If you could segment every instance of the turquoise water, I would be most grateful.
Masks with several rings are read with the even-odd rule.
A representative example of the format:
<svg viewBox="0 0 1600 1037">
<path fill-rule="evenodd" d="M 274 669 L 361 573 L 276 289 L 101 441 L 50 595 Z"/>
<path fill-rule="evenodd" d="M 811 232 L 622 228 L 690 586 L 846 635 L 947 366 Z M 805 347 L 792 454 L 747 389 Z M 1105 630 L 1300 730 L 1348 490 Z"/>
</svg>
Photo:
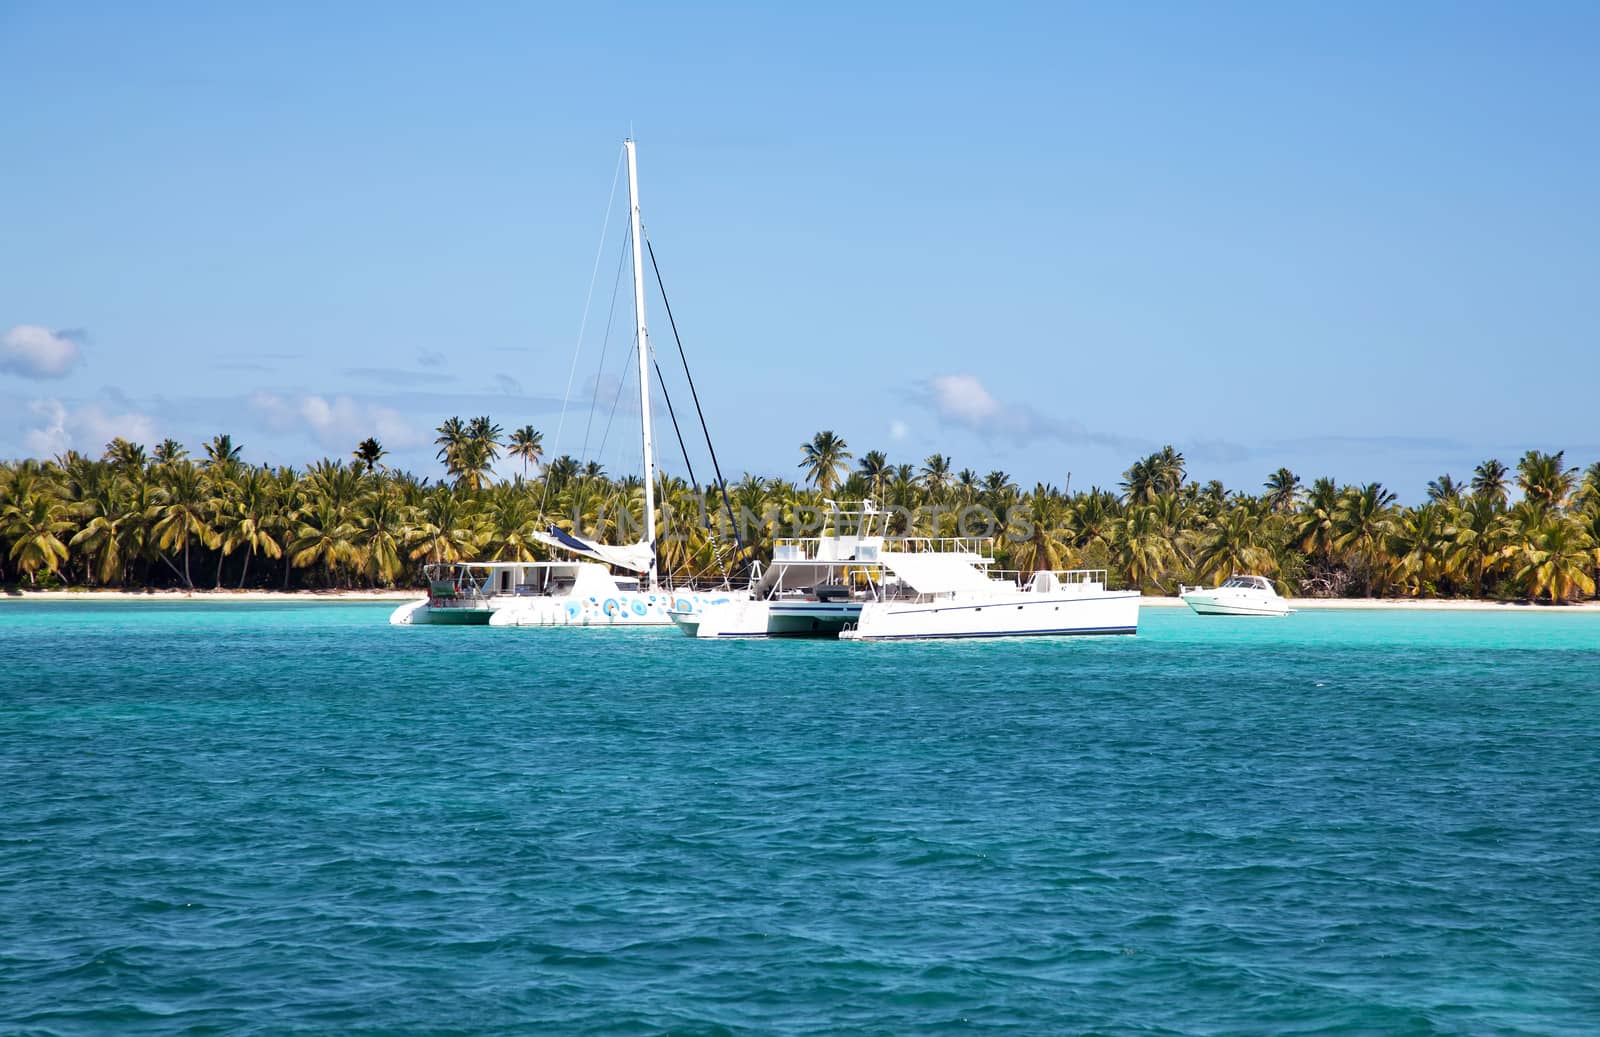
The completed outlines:
<svg viewBox="0 0 1600 1037">
<path fill-rule="evenodd" d="M 1285 620 L 1233 621 L 1147 608 L 1138 638 L 933 644 L 695 643 L 672 632 L 387 627 L 387 605 L 0 604 L 0 1031 L 32 1033 L 1020 1034 L 1593 1033 L 1600 1031 L 1600 615 L 1305 612 Z"/>
</svg>

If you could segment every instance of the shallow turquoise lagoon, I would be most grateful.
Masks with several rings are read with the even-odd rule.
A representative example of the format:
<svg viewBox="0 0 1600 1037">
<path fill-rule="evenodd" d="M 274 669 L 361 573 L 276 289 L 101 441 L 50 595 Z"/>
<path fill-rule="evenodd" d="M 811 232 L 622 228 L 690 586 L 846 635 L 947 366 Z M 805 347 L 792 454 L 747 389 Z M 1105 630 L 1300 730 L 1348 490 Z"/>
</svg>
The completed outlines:
<svg viewBox="0 0 1600 1037">
<path fill-rule="evenodd" d="M 388 605 L 0 604 L 0 1033 L 1041 1034 L 1600 1033 L 1600 614 L 1303 612 L 1285 620 L 1202 619 L 1180 610 L 1144 610 L 1138 638 L 920 644 L 695 643 L 672 632 L 387 627 Z"/>
</svg>

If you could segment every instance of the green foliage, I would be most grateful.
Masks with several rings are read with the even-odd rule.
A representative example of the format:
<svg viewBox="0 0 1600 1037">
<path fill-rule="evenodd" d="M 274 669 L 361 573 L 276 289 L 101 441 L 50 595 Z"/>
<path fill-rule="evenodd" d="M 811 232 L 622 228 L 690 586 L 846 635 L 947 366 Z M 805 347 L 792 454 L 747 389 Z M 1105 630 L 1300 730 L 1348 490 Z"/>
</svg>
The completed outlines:
<svg viewBox="0 0 1600 1037">
<path fill-rule="evenodd" d="M 662 574 L 677 582 L 733 575 L 752 561 L 769 562 L 778 537 L 814 534 L 826 497 L 871 496 L 891 511 L 893 532 L 919 536 L 992 536 L 995 559 L 1009 569 L 1105 568 L 1122 585 L 1169 592 L 1180 582 L 1217 582 L 1239 570 L 1269 575 L 1288 593 L 1442 595 L 1563 602 L 1594 595 L 1600 575 L 1600 464 L 1572 468 L 1561 453 L 1525 453 L 1514 472 L 1492 459 L 1478 466 L 1468 484 L 1444 475 L 1430 484 L 1427 502 L 1407 509 L 1382 485 L 1342 486 L 1320 477 L 1307 488 L 1285 467 L 1268 474 L 1257 497 L 1187 480 L 1183 456 L 1169 446 L 1130 465 L 1118 494 L 1096 487 L 1070 494 L 1045 483 L 1023 492 L 1004 471 L 959 470 L 941 453 L 914 465 L 871 450 L 856 465 L 843 439 L 825 430 L 801 447 L 806 485 L 748 475 L 729 486 L 732 519 L 716 497 L 664 476 L 656 497 Z M 636 476 L 609 477 L 598 464 L 564 456 L 544 461 L 541 433 L 527 425 L 506 435 L 489 417 L 442 422 L 436 443 L 446 479 L 436 483 L 382 465 L 387 452 L 374 437 L 359 443 L 348 461 L 322 459 L 301 470 L 251 464 L 227 434 L 205 443 L 198 462 L 171 439 L 152 449 L 117 438 L 98 460 L 70 452 L 57 458 L 0 464 L 0 581 L 40 586 L 254 586 L 292 588 L 420 585 L 423 564 L 474 558 L 531 560 L 548 556 L 534 534 L 553 524 L 619 543 L 642 535 L 643 487 Z M 503 450 L 523 471 L 500 483 L 491 474 Z"/>
</svg>

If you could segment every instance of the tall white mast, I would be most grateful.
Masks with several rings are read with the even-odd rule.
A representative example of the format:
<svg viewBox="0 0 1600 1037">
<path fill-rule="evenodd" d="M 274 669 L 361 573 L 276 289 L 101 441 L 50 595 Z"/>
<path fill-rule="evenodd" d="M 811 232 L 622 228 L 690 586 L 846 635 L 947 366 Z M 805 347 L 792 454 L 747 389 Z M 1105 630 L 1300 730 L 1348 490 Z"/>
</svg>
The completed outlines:
<svg viewBox="0 0 1600 1037">
<path fill-rule="evenodd" d="M 656 531 L 654 510 L 655 468 L 652 445 L 649 341 L 647 336 L 643 263 L 644 244 L 642 238 L 637 176 L 636 143 L 630 138 L 625 141 L 628 166 L 634 297 L 639 368 L 645 504 L 644 513 L 646 540 L 650 546 L 649 590 L 657 590 Z"/>
</svg>

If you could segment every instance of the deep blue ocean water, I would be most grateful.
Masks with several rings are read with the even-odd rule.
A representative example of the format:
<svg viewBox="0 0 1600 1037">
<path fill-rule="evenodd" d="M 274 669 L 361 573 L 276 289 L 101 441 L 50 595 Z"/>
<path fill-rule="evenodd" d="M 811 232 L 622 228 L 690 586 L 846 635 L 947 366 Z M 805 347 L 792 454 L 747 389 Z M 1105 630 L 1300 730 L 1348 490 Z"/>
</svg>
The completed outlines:
<svg viewBox="0 0 1600 1037">
<path fill-rule="evenodd" d="M 386 605 L 0 604 L 0 1031 L 27 1033 L 1025 1034 L 1600 1033 L 1600 615 L 1304 612 L 1284 620 L 1201 619 L 1185 611 L 1145 609 L 1137 638 L 915 644 L 697 643 L 669 631 L 389 628 Z"/>
</svg>

